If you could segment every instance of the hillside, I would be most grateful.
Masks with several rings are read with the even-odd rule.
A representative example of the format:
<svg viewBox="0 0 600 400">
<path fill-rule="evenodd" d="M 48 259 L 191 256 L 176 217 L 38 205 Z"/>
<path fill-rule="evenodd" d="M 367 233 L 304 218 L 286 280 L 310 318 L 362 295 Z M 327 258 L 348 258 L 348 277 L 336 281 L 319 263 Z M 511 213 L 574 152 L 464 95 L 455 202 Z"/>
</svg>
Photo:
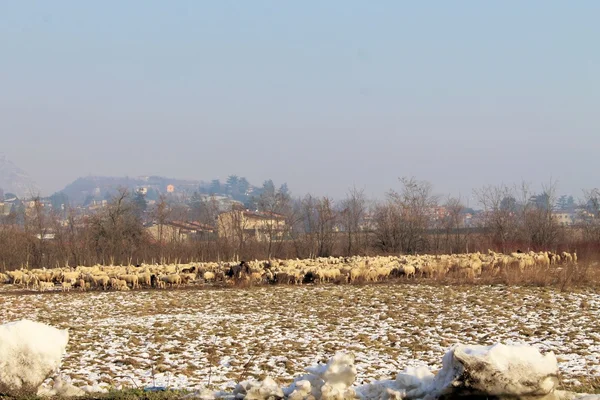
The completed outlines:
<svg viewBox="0 0 600 400">
<path fill-rule="evenodd" d="M 246 204 L 251 201 L 254 196 L 258 196 L 264 190 L 270 190 L 275 191 L 275 186 L 271 180 L 265 181 L 262 187 L 252 185 L 243 177 L 230 175 L 225 183 L 220 182 L 217 178 L 209 182 L 194 180 L 184 180 L 157 176 L 135 177 L 117 177 L 95 176 L 80 177 L 68 185 L 59 192 L 68 196 L 69 202 L 73 205 L 84 205 L 94 200 L 101 200 L 108 199 L 116 193 L 120 187 L 132 191 L 143 189 L 147 200 L 157 200 L 161 194 L 165 194 L 171 191 L 173 195 L 178 196 L 184 195 L 189 196 L 198 193 L 205 195 L 211 194 L 228 197 Z M 287 185 L 283 184 L 279 189 L 288 193 Z"/>
<path fill-rule="evenodd" d="M 23 170 L 10 161 L 4 154 L 0 153 L 0 188 L 6 193 L 12 193 L 21 198 L 39 194 L 39 189 L 31 177 Z"/>
<path fill-rule="evenodd" d="M 117 177 L 95 176 L 89 176 L 87 177 L 81 177 L 69 184 L 60 192 L 67 195 L 71 204 L 83 204 L 91 199 L 98 200 L 106 199 L 113 195 L 120 188 L 124 188 L 132 191 L 143 188 L 147 189 L 149 198 L 157 197 L 161 193 L 166 193 L 170 185 L 175 193 L 181 193 L 190 194 L 198 190 L 201 181 L 187 180 L 182 180 L 157 176 L 137 177 Z"/>
</svg>

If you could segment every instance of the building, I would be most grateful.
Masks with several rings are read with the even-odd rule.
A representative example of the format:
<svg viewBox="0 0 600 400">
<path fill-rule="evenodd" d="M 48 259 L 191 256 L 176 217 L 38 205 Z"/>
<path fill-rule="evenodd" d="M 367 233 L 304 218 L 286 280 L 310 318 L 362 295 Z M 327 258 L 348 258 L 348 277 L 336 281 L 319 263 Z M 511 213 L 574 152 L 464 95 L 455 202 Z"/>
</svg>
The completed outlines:
<svg viewBox="0 0 600 400">
<path fill-rule="evenodd" d="M 568 212 L 555 212 L 551 214 L 553 219 L 554 220 L 559 224 L 563 226 L 569 226 L 574 224 L 575 223 L 576 215 L 572 213 Z"/>
<path fill-rule="evenodd" d="M 0 202 L 0 216 L 8 216 L 10 213 L 13 205 L 11 204 L 13 203 L 4 202 Z"/>
<path fill-rule="evenodd" d="M 95 211 L 106 207 L 108 206 L 108 200 L 92 200 L 88 206 L 87 205 L 87 209 L 91 211 Z"/>
<path fill-rule="evenodd" d="M 259 241 L 268 240 L 273 237 L 282 238 L 285 232 L 286 225 L 284 216 L 273 212 L 263 212 L 238 209 L 222 213 L 217 217 L 218 235 L 221 238 L 238 238 L 241 236 Z"/>
<path fill-rule="evenodd" d="M 181 242 L 191 240 L 209 240 L 214 238 L 214 227 L 195 221 L 170 221 L 162 225 L 155 222 L 153 222 L 146 227 L 146 231 L 151 235 L 154 240 L 166 242 Z"/>
</svg>

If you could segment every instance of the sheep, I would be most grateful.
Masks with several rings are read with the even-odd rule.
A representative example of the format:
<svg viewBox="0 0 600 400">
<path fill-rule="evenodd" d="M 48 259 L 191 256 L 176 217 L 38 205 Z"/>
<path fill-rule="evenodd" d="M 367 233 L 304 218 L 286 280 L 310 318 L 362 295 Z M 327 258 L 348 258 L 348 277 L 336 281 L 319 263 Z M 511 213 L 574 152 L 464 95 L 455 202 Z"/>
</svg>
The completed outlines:
<svg viewBox="0 0 600 400">
<path fill-rule="evenodd" d="M 47 285 L 41 285 L 42 282 L 52 282 L 62 287 L 62 283 L 67 283 L 74 287 L 83 289 L 90 286 L 97 289 L 118 288 L 125 290 L 122 284 L 111 284 L 111 278 L 126 281 L 126 285 L 131 288 L 146 287 L 166 287 L 199 280 L 206 282 L 226 281 L 226 274 L 233 278 L 249 280 L 258 283 L 269 283 L 290 284 L 339 282 L 350 283 L 359 281 L 366 282 L 376 282 L 403 275 L 410 279 L 415 277 L 417 273 L 423 276 L 443 275 L 451 269 L 459 276 L 475 277 L 483 273 L 495 275 L 507 268 L 517 268 L 521 271 L 531 268 L 545 268 L 562 263 L 577 263 L 577 253 L 562 252 L 557 254 L 550 251 L 536 252 L 516 252 L 506 255 L 488 250 L 487 253 L 476 253 L 432 256 L 426 255 L 364 257 L 360 256 L 346 257 L 327 257 L 301 260 L 297 259 L 283 260 L 252 261 L 241 263 L 203 263 L 192 266 L 188 264 L 153 265 L 147 264 L 136 266 L 101 266 L 68 268 L 20 270 L 0 274 L 0 282 L 18 284 L 44 291 Z M 180 278 L 163 278 L 170 275 Z M 171 271 L 182 271 L 177 273 Z"/>
<path fill-rule="evenodd" d="M 122 275 L 118 275 L 117 278 L 126 282 L 132 286 L 132 289 L 137 289 L 135 288 L 139 287 L 139 283 L 138 276 L 133 274 L 126 274 Z"/>
<path fill-rule="evenodd" d="M 125 291 L 129 290 L 129 287 L 127 281 L 120 279 L 115 278 L 111 278 L 110 282 L 111 288 L 118 290 L 122 290 Z"/>
<path fill-rule="evenodd" d="M 74 272 L 65 272 L 63 273 L 61 278 L 61 282 L 68 282 L 72 284 L 74 284 L 80 277 L 80 273 L 76 271 Z"/>
<path fill-rule="evenodd" d="M 86 289 L 86 283 L 84 279 L 79 279 L 76 286 L 82 291 L 85 291 Z"/>
<path fill-rule="evenodd" d="M 350 271 L 350 277 L 349 279 L 350 283 L 353 283 L 357 281 L 362 275 L 362 270 L 359 268 L 352 268 Z"/>
<path fill-rule="evenodd" d="M 215 273 L 210 271 L 205 271 L 203 275 L 203 278 L 205 281 L 206 282 L 214 281 L 216 277 Z"/>
<path fill-rule="evenodd" d="M 197 276 L 195 273 L 180 273 L 181 281 L 182 284 L 189 283 L 187 282 L 192 282 L 196 280 Z"/>
<path fill-rule="evenodd" d="M 69 282 L 62 282 L 61 287 L 62 285 L 62 290 L 63 292 L 67 292 L 70 291 L 73 285 Z"/>
<path fill-rule="evenodd" d="M 414 278 L 416 274 L 416 270 L 414 266 L 410 265 L 406 265 L 401 267 L 401 273 L 406 276 L 407 279 L 412 278 Z"/>
<path fill-rule="evenodd" d="M 264 279 L 263 274 L 259 272 L 253 272 L 250 274 L 250 278 L 251 282 L 258 284 L 262 282 Z"/>
<path fill-rule="evenodd" d="M 11 283 L 17 285 L 15 284 L 20 284 L 23 282 L 24 276 L 23 272 L 19 271 L 10 271 L 6 273 L 10 278 L 11 279 Z"/>
<path fill-rule="evenodd" d="M 153 275 L 147 272 L 146 273 L 138 274 L 138 282 L 140 286 L 143 285 L 147 286 L 145 287 L 150 287 L 152 283 L 151 279 Z"/>
<path fill-rule="evenodd" d="M 91 279 L 97 289 L 101 286 L 103 290 L 107 290 L 108 287 L 110 282 L 110 278 L 106 275 L 101 275 L 97 276 L 92 276 Z"/>
<path fill-rule="evenodd" d="M 178 274 L 168 274 L 170 275 L 165 275 L 160 277 L 160 281 L 172 287 L 174 285 L 179 285 L 182 283 L 182 279 L 180 275 Z"/>
<path fill-rule="evenodd" d="M 187 273 L 188 274 L 195 273 L 196 271 L 196 267 L 194 266 L 190 268 L 185 268 L 181 270 L 182 275 L 183 274 Z"/>
<path fill-rule="evenodd" d="M 25 284 L 27 289 L 28 289 L 30 285 L 34 286 L 34 287 L 38 285 L 39 281 L 39 280 L 36 275 L 34 275 L 24 274 L 23 280 Z"/>
<path fill-rule="evenodd" d="M 37 289 L 41 292 L 54 289 L 55 286 L 54 282 L 50 282 L 40 281 L 38 283 Z"/>
</svg>

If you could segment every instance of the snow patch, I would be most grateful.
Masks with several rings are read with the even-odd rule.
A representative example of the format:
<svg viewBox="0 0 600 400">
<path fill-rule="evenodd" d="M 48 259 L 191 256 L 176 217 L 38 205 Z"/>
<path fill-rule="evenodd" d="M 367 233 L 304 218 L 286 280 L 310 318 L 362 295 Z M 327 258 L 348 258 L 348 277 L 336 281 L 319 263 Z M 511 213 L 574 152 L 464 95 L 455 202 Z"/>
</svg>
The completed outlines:
<svg viewBox="0 0 600 400">
<path fill-rule="evenodd" d="M 291 385 L 283 391 L 292 400 L 302 400 L 313 398 L 327 400 L 340 400 L 354 398 L 355 394 L 352 386 L 356 378 L 357 370 L 354 364 L 354 356 L 351 354 L 340 352 L 329 360 L 327 364 L 320 364 L 306 368 L 307 374 L 297 377 Z"/>
<path fill-rule="evenodd" d="M 261 382 L 255 381 L 244 381 L 239 383 L 234 390 L 235 399 L 255 400 L 278 399 L 282 399 L 284 395 L 283 391 L 275 381 L 272 378 L 268 377 Z"/>
<path fill-rule="evenodd" d="M 435 375 L 423 367 L 417 368 L 410 368 L 398 374 L 396 380 L 380 381 L 357 388 L 357 394 L 362 399 L 398 399 L 402 398 L 419 399 L 437 398 L 441 396 L 471 395 L 513 397 L 517 398 L 527 396 L 544 396 L 553 392 L 558 382 L 558 365 L 555 355 L 551 353 L 543 355 L 534 347 L 523 345 L 511 345 L 498 344 L 491 346 L 467 345 L 455 345 L 443 357 L 441 370 Z"/>
<path fill-rule="evenodd" d="M 58 371 L 65 351 L 69 336 L 67 330 L 60 330 L 44 324 L 27 320 L 0 325 L 0 393 L 13 395 L 36 394 L 43 382 L 52 374 Z"/>
</svg>

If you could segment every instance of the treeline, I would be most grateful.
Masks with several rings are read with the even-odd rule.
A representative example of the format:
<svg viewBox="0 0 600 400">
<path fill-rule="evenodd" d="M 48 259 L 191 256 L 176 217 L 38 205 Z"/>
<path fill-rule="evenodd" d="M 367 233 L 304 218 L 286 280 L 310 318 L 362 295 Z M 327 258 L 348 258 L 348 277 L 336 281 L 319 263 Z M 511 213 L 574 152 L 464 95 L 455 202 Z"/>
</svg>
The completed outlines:
<svg viewBox="0 0 600 400">
<path fill-rule="evenodd" d="M 224 210 L 216 198 L 197 194 L 184 203 L 174 202 L 163 196 L 150 207 L 141 194 L 120 190 L 106 206 L 89 215 L 80 215 L 76 209 L 57 210 L 45 206 L 36 198 L 26 207 L 17 208 L 0 222 L 0 269 L 9 269 L 23 267 L 32 268 L 102 264 L 162 263 L 277 258 L 305 258 L 335 256 L 401 254 L 446 254 L 493 250 L 505 252 L 523 250 L 577 251 L 581 255 L 600 252 L 600 190 L 584 191 L 584 199 L 577 205 L 556 196 L 556 185 L 545 186 L 541 193 L 533 193 L 525 183 L 518 186 L 489 186 L 476 190 L 475 194 L 482 208 L 478 213 L 465 207 L 460 198 L 441 198 L 435 195 L 431 183 L 410 178 L 401 178 L 399 190 L 391 190 L 383 201 L 369 201 L 362 190 L 352 188 L 341 201 L 309 195 L 295 199 L 284 184 L 278 189 L 269 181 L 251 201 L 252 209 L 273 217 L 264 219 L 260 229 L 235 222 L 225 234 L 218 215 L 226 211 L 234 212 L 238 209 Z M 168 228 L 173 221 L 198 221 L 214 229 L 186 240 L 170 234 Z M 572 214 L 577 216 L 576 225 L 564 226 L 555 214 L 568 203 Z"/>
</svg>

